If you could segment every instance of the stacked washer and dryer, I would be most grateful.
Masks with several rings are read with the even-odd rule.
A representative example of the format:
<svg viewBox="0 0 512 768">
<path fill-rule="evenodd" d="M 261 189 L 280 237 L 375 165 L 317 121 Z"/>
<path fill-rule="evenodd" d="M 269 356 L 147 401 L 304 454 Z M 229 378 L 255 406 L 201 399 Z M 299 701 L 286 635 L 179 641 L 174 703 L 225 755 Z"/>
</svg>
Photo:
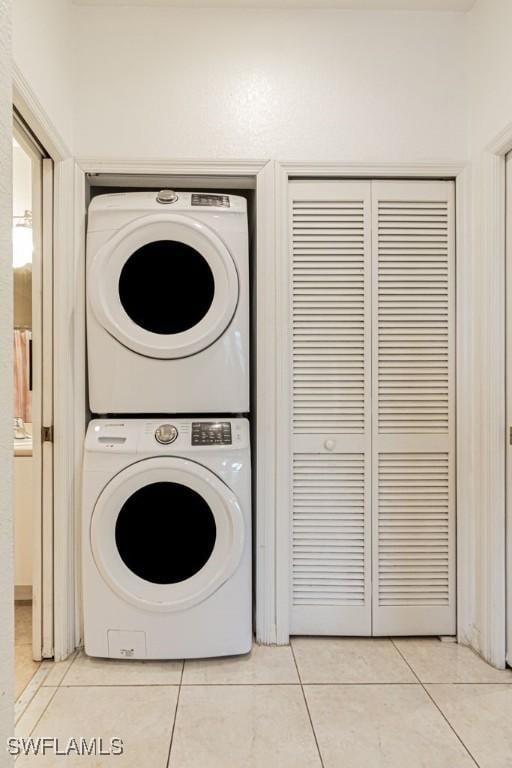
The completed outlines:
<svg viewBox="0 0 512 768">
<path fill-rule="evenodd" d="M 87 244 L 87 334 L 90 410 L 94 416 L 89 424 L 85 444 L 82 525 L 83 596 L 85 650 L 88 655 L 114 658 L 163 659 L 217 656 L 249 652 L 252 642 L 251 532 L 251 482 L 249 413 L 249 268 L 246 200 L 236 195 L 163 191 L 96 196 L 89 206 Z"/>
</svg>

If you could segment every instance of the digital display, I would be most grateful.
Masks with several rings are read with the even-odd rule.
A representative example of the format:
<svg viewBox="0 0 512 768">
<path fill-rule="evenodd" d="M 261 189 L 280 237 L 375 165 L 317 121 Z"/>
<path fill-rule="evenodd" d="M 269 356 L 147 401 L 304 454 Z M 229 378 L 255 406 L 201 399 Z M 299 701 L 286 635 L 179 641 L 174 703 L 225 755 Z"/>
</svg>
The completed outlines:
<svg viewBox="0 0 512 768">
<path fill-rule="evenodd" d="M 192 445 L 228 445 L 232 443 L 231 422 L 192 422 Z"/>
<path fill-rule="evenodd" d="M 224 195 L 203 193 L 192 193 L 191 198 L 191 205 L 196 206 L 221 207 L 230 208 L 230 200 L 228 195 Z"/>
</svg>

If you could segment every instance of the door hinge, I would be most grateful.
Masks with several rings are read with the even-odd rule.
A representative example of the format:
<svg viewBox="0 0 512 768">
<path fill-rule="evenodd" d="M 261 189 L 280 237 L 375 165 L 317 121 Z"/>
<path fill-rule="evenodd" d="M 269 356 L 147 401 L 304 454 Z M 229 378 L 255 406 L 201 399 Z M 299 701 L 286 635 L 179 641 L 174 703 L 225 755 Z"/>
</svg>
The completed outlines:
<svg viewBox="0 0 512 768">
<path fill-rule="evenodd" d="M 43 443 L 46 442 L 54 443 L 54 430 L 53 426 L 43 426 L 41 432 L 41 439 Z"/>
</svg>

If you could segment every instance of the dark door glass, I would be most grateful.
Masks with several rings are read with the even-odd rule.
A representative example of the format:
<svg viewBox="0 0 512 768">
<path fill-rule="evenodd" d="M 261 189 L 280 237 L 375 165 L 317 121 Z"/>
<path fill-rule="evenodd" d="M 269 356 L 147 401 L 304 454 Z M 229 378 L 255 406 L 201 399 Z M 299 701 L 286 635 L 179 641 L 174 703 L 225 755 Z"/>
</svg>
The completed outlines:
<svg viewBox="0 0 512 768">
<path fill-rule="evenodd" d="M 146 581 L 158 584 L 171 584 L 183 581 L 195 575 L 206 563 L 210 557 L 216 541 L 216 529 L 215 520 L 209 506 L 202 496 L 187 486 L 172 482 L 158 482 L 144 486 L 136 491 L 123 505 L 118 516 L 115 529 L 116 546 L 125 565 L 135 574 Z"/>
<path fill-rule="evenodd" d="M 148 331 L 159 334 L 174 334 L 186 331 L 198 324 L 207 313 L 213 301 L 215 288 L 213 274 L 207 261 L 197 250 L 179 241 L 162 240 L 149 243 L 136 250 L 128 259 L 122 269 L 119 280 L 119 295 L 122 306 L 131 319 L 138 325 Z"/>
</svg>

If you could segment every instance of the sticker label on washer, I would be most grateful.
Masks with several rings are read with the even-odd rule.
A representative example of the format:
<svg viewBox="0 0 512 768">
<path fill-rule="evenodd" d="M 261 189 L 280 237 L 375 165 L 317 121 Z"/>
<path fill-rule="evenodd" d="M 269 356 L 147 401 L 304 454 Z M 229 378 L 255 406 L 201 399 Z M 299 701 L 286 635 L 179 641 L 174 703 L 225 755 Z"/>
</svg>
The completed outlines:
<svg viewBox="0 0 512 768">
<path fill-rule="evenodd" d="M 192 193 L 191 198 L 191 205 L 196 206 L 208 206 L 230 208 L 230 199 L 228 195 L 224 195 L 203 193 Z"/>
</svg>

